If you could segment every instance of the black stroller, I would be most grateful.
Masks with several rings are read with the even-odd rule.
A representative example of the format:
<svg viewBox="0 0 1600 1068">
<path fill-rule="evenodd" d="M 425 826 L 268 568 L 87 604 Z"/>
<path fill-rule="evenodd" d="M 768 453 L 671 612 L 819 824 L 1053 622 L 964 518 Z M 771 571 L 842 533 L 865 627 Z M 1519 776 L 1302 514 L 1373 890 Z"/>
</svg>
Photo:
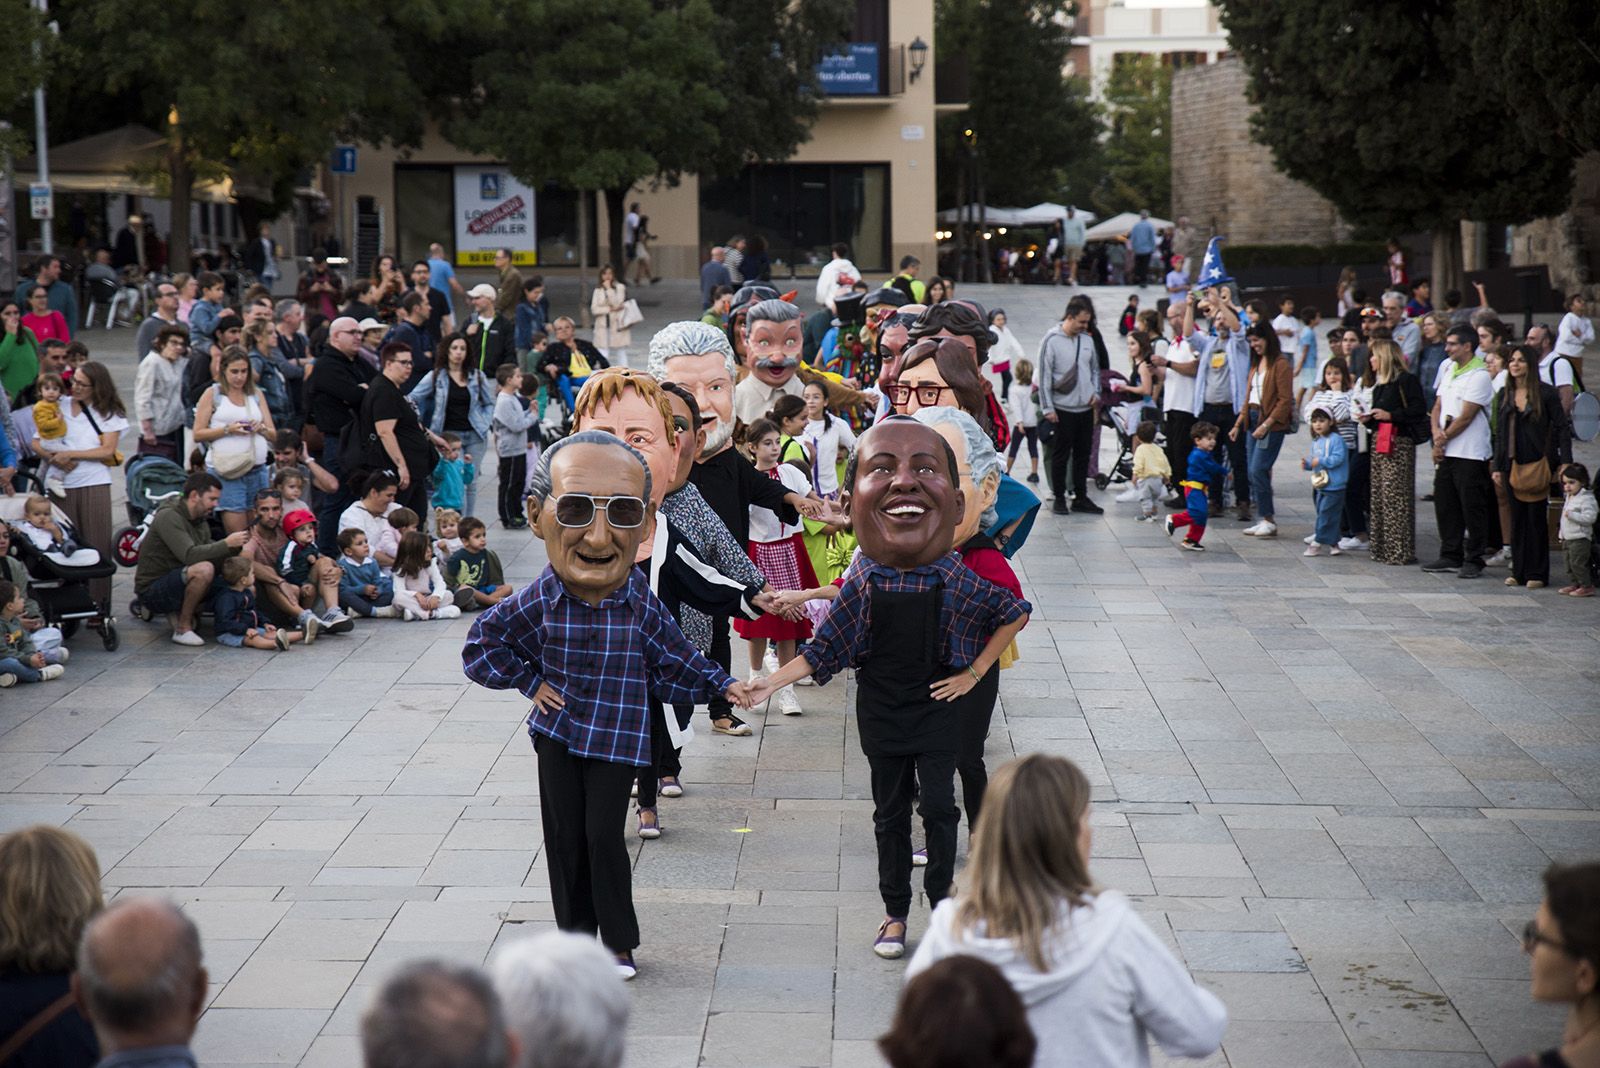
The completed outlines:
<svg viewBox="0 0 1600 1068">
<path fill-rule="evenodd" d="M 1099 410 L 1099 425 L 1111 428 L 1118 440 L 1118 455 L 1107 473 L 1098 474 L 1094 480 L 1098 489 L 1105 490 L 1109 485 L 1131 482 L 1133 469 L 1132 457 L 1138 443 L 1135 434 L 1140 420 L 1151 419 L 1160 425 L 1160 412 L 1149 404 L 1149 398 L 1139 394 L 1123 392 L 1122 386 L 1127 382 L 1126 376 L 1116 370 L 1103 370 L 1101 374 L 1101 402 Z M 1133 405 L 1142 402 L 1142 406 L 1134 413 Z M 1157 442 L 1163 440 L 1158 431 Z"/>
<path fill-rule="evenodd" d="M 98 632 L 106 651 L 117 650 L 120 640 L 109 600 L 97 603 L 89 592 L 89 580 L 108 578 L 116 574 L 116 563 L 103 557 L 97 562 L 75 566 L 67 565 L 50 558 L 19 532 L 10 539 L 10 553 L 21 560 L 29 575 L 29 593 L 38 601 L 45 624 L 60 628 L 64 638 L 70 638 L 82 624 Z M 14 526 L 22 521 L 25 498 L 20 494 L 14 497 L 0 497 L 0 520 Z M 71 521 L 61 509 L 52 505 L 53 518 L 67 534 L 73 533 Z"/>
<path fill-rule="evenodd" d="M 154 514 L 161 504 L 181 493 L 189 473 L 181 466 L 163 457 L 147 454 L 137 454 L 129 458 L 125 468 L 127 513 L 131 525 L 120 530 L 114 536 L 114 552 L 118 563 L 129 568 L 137 566 L 140 546 Z"/>
</svg>

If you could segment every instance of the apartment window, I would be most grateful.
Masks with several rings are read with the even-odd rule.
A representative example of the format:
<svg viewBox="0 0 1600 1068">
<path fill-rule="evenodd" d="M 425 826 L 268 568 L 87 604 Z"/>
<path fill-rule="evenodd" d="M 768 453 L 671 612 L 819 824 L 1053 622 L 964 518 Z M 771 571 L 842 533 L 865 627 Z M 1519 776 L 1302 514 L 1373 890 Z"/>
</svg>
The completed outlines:
<svg viewBox="0 0 1600 1068">
<path fill-rule="evenodd" d="M 830 258 L 830 245 L 841 240 L 850 246 L 851 260 L 864 271 L 888 270 L 890 196 L 888 164 L 752 164 L 735 177 L 719 180 L 702 179 L 700 198 L 701 239 L 704 246 L 723 243 L 733 234 L 760 234 L 767 242 L 775 277 L 813 277 Z"/>
</svg>

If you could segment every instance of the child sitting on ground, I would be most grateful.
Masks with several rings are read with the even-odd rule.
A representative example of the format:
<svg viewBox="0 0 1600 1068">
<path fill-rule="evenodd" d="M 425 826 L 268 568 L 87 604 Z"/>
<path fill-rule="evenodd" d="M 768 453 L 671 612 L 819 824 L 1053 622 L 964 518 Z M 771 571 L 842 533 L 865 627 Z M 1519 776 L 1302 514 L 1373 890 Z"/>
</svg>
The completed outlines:
<svg viewBox="0 0 1600 1068">
<path fill-rule="evenodd" d="M 1201 541 L 1205 532 L 1209 511 L 1208 486 L 1224 472 L 1222 466 L 1212 455 L 1217 443 L 1219 432 L 1217 425 L 1200 420 L 1192 426 L 1191 435 L 1194 445 L 1187 462 L 1187 472 L 1190 477 L 1179 483 L 1185 492 L 1186 510 L 1169 515 L 1165 521 L 1165 528 L 1169 538 L 1179 527 L 1187 527 L 1188 531 L 1181 545 L 1182 549 L 1198 552 L 1205 551 Z"/>
<path fill-rule="evenodd" d="M 1172 473 L 1169 462 L 1163 449 L 1155 443 L 1157 428 L 1153 421 L 1146 420 L 1140 423 L 1136 431 L 1136 438 L 1140 443 L 1134 452 L 1132 474 L 1141 507 L 1140 521 L 1154 521 L 1159 504 L 1166 496 L 1166 487 Z"/>
<path fill-rule="evenodd" d="M 82 547 L 54 518 L 50 501 L 44 496 L 35 494 L 28 497 L 24 506 L 24 520 L 17 525 L 17 530 L 48 558 L 58 563 L 69 566 L 82 566 L 99 562 L 100 554 L 95 549 Z"/>
<path fill-rule="evenodd" d="M 257 609 L 254 571 L 249 559 L 241 555 L 227 558 L 220 567 L 221 579 L 226 588 L 217 592 L 213 606 L 215 630 L 219 643 L 234 648 L 247 647 L 256 649 L 286 651 L 292 643 L 304 641 L 308 645 L 315 640 L 317 629 L 314 625 L 303 631 L 281 629 L 265 621 Z"/>
<path fill-rule="evenodd" d="M 455 605 L 464 608 L 472 607 L 485 608 L 498 603 L 513 592 L 512 586 L 504 581 L 503 568 L 497 555 L 486 547 L 486 523 L 475 517 L 465 517 L 459 524 L 462 547 L 449 557 L 445 569 L 446 582 L 456 591 Z"/>
<path fill-rule="evenodd" d="M 436 508 L 434 514 L 436 539 L 434 543 L 435 553 L 446 560 L 462 548 L 463 541 L 459 529 L 462 518 L 458 510 L 447 508 Z"/>
<path fill-rule="evenodd" d="M 342 554 L 338 562 L 341 569 L 339 592 L 340 605 L 359 616 L 375 618 L 398 618 L 401 612 L 393 606 L 394 584 L 392 575 L 386 575 L 372 555 L 371 547 L 364 531 L 351 527 L 340 532 L 337 542 Z"/>
<path fill-rule="evenodd" d="M 446 431 L 441 435 L 447 446 L 432 473 L 430 499 L 436 506 L 450 508 L 459 511 L 465 507 L 465 487 L 475 480 L 475 470 L 472 457 L 462 452 L 460 435 L 453 431 Z"/>
<path fill-rule="evenodd" d="M 312 564 L 323 556 L 316 543 L 317 525 L 314 516 L 308 511 L 301 509 L 287 513 L 282 520 L 282 528 L 288 538 L 275 569 L 285 580 L 298 588 L 302 612 L 298 623 L 304 627 L 308 642 L 314 639 L 318 629 L 342 634 L 353 629 L 353 621 L 339 609 L 339 580 L 337 572 L 330 572 L 318 581 L 313 581 Z M 319 618 L 312 609 L 319 596 L 325 609 Z"/>
<path fill-rule="evenodd" d="M 29 683 L 53 680 L 64 674 L 64 669 L 59 662 L 51 662 L 46 654 L 36 649 L 21 621 L 25 606 L 25 599 L 21 590 L 17 585 L 8 581 L 0 581 L 0 688 L 11 687 L 20 682 Z M 59 649 L 60 659 L 66 659 L 66 650 Z"/>
<path fill-rule="evenodd" d="M 400 541 L 405 533 L 419 528 L 420 519 L 416 512 L 404 507 L 398 507 L 387 513 L 388 526 L 379 535 L 377 544 L 371 546 L 374 553 L 379 553 L 391 559 L 396 558 Z M 384 574 L 392 574 L 392 568 L 386 568 Z"/>
<path fill-rule="evenodd" d="M 28 572 L 22 560 L 9 554 L 13 529 L 4 522 L 0 522 L 0 580 L 13 582 L 22 593 L 25 606 L 21 616 L 22 628 L 28 632 L 35 649 L 45 653 L 47 663 L 65 663 L 70 656 L 63 644 L 63 634 L 59 627 L 45 625 L 42 608 L 36 600 L 30 596 Z"/>
<path fill-rule="evenodd" d="M 1311 472 L 1316 514 L 1316 527 L 1313 540 L 1303 552 L 1303 556 L 1318 556 L 1325 547 L 1331 555 L 1339 555 L 1344 551 L 1339 548 L 1339 525 L 1344 506 L 1350 472 L 1349 453 L 1343 440 L 1337 431 L 1333 413 L 1321 407 L 1312 409 L 1309 419 L 1313 436 L 1310 454 L 1302 461 L 1302 468 Z"/>
<path fill-rule="evenodd" d="M 1561 594 L 1579 597 L 1592 597 L 1595 592 L 1593 579 L 1592 544 L 1594 526 L 1600 515 L 1600 505 L 1590 487 L 1590 476 L 1585 466 L 1578 463 L 1569 463 L 1561 468 L 1560 476 L 1565 498 L 1559 526 L 1559 533 L 1568 568 L 1569 584 L 1560 590 Z"/>
<path fill-rule="evenodd" d="M 411 529 L 400 538 L 395 557 L 393 604 L 400 609 L 405 620 L 452 619 L 460 617 L 461 609 L 452 603 L 447 603 L 450 594 L 434 558 L 430 539 L 419 530 Z"/>
</svg>

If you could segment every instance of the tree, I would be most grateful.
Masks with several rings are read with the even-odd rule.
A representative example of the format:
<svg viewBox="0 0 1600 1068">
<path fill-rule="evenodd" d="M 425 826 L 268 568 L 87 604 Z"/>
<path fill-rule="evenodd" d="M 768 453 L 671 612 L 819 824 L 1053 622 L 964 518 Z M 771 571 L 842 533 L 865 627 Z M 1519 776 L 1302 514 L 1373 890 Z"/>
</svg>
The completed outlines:
<svg viewBox="0 0 1600 1068">
<path fill-rule="evenodd" d="M 32 140 L 32 109 L 29 95 L 45 75 L 55 49 L 55 38 L 47 29 L 42 15 L 33 6 L 14 2 L 7 9 L 7 32 L 0 36 L 0 115 L 11 116 L 13 129 L 0 136 L 0 145 L 13 152 L 26 151 Z"/>
<path fill-rule="evenodd" d="M 1249 75 L 1253 138 L 1269 148 L 1279 169 L 1330 199 L 1350 222 L 1394 233 L 1417 229 L 1433 231 L 1435 289 L 1459 285 L 1461 256 L 1459 222 L 1465 218 L 1517 223 L 1565 210 L 1572 188 L 1574 158 L 1570 147 L 1540 140 L 1540 130 L 1513 110 L 1505 82 L 1516 77 L 1544 83 L 1549 67 L 1541 55 L 1502 55 L 1492 70 L 1475 63 L 1472 42 L 1483 30 L 1472 18 L 1476 5 L 1458 0 L 1354 0 L 1338 5 L 1319 0 L 1220 0 L 1222 22 Z"/>
<path fill-rule="evenodd" d="M 494 29 L 471 66 L 474 91 L 447 109 L 444 128 L 454 144 L 501 158 L 519 179 L 537 185 L 551 180 L 587 193 L 601 191 L 607 202 L 609 259 L 622 262 L 622 221 L 628 191 L 640 180 L 732 172 L 759 158 L 786 158 L 805 137 L 818 107 L 815 68 L 823 47 L 844 38 L 849 0 L 796 4 L 773 0 L 510 0 L 497 6 Z M 538 62 L 528 61 L 526 41 L 540 42 Z"/>
<path fill-rule="evenodd" d="M 1104 92 L 1103 114 L 1106 131 L 1103 168 L 1091 199 L 1096 210 L 1106 215 L 1127 210 L 1149 209 L 1160 217 L 1171 213 L 1171 100 L 1172 70 L 1153 55 L 1128 53 L 1117 56 Z"/>
<path fill-rule="evenodd" d="M 1503 70 L 1502 85 L 1510 110 L 1527 127 L 1559 140 L 1577 154 L 1600 151 L 1600 6 L 1590 0 L 1524 0 L 1512 5 L 1490 0 L 1463 0 L 1463 16 L 1478 30 L 1472 37 L 1475 65 L 1482 71 Z"/>
<path fill-rule="evenodd" d="M 121 0 L 83 0 L 63 28 L 77 54 L 80 73 L 111 93 L 136 98 L 141 119 L 168 135 L 167 173 L 172 209 L 170 260 L 180 270 L 188 265 L 190 188 L 198 172 L 217 171 L 248 177 L 282 194 L 294 173 L 325 157 L 340 138 L 415 144 L 421 140 L 424 98 L 419 80 L 407 68 L 403 42 L 444 28 L 443 0 L 412 0 L 400 6 L 373 0 L 275 0 L 271 3 L 239 5 L 218 0 L 168 0 L 159 4 L 134 4 Z"/>
</svg>

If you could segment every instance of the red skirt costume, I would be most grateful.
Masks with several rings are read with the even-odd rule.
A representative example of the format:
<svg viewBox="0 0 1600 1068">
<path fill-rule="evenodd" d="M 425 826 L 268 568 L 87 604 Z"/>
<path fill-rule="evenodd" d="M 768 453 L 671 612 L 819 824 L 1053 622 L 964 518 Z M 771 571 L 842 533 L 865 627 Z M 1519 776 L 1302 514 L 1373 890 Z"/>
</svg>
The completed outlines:
<svg viewBox="0 0 1600 1068">
<path fill-rule="evenodd" d="M 773 542 L 748 542 L 747 547 L 751 560 L 775 590 L 815 589 L 820 583 L 815 574 L 801 534 L 797 533 L 785 539 Z M 777 615 L 765 614 L 754 620 L 734 619 L 733 624 L 736 634 L 745 639 L 760 638 L 770 640 L 807 640 L 813 635 L 809 620 L 791 621 Z"/>
</svg>

